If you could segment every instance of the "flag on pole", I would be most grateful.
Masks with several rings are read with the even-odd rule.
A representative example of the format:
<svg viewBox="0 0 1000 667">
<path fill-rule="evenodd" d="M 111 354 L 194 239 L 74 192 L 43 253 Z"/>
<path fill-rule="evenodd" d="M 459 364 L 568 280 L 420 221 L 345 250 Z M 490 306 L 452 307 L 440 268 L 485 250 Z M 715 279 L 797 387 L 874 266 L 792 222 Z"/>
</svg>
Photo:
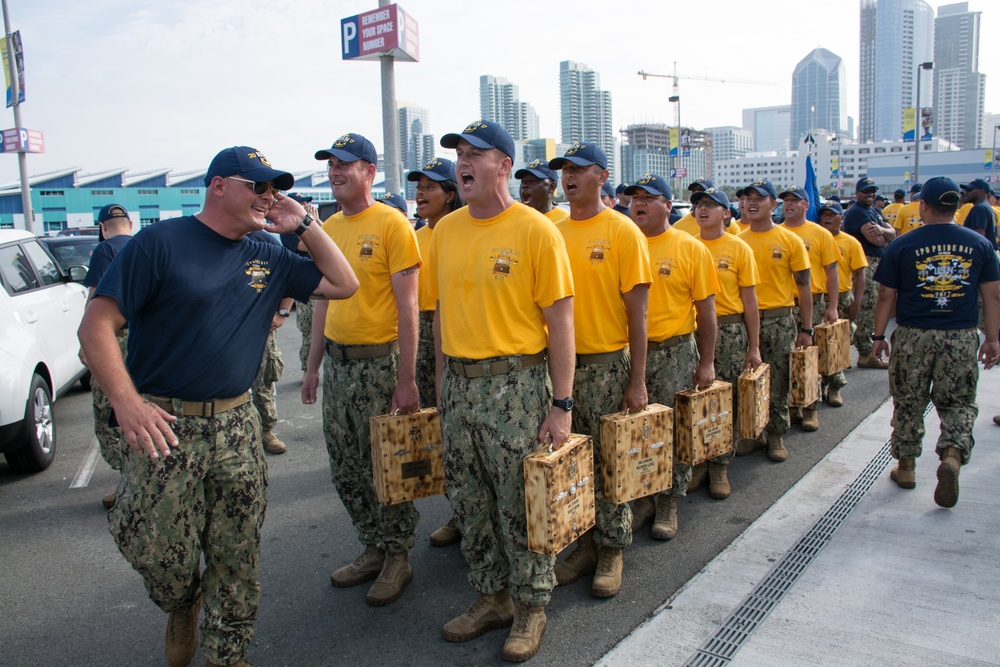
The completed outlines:
<svg viewBox="0 0 1000 667">
<path fill-rule="evenodd" d="M 820 205 L 820 196 L 816 180 L 816 176 L 811 157 L 812 156 L 808 154 L 806 164 L 806 175 L 804 188 L 809 198 L 809 208 L 806 215 L 806 219 L 814 222 L 818 222 L 818 216 Z"/>
</svg>

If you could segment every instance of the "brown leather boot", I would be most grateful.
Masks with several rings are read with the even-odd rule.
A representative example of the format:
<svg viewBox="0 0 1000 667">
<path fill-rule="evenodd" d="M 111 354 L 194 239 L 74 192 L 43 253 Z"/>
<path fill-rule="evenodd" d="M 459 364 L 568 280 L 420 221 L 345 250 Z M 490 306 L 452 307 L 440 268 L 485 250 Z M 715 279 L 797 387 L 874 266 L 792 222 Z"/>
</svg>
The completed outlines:
<svg viewBox="0 0 1000 667">
<path fill-rule="evenodd" d="M 165 656 L 169 667 L 185 667 L 189 665 L 195 654 L 198 644 L 198 619 L 201 606 L 201 598 L 200 595 L 187 610 L 171 612 L 168 617 L 165 640 Z"/>
<path fill-rule="evenodd" d="M 593 574 L 597 568 L 598 560 L 597 549 L 593 541 L 592 529 L 580 537 L 574 550 L 565 560 L 557 564 L 554 569 L 558 585 L 563 586 L 568 585 L 586 575 Z"/>
<path fill-rule="evenodd" d="M 678 531 L 677 501 L 673 496 L 666 493 L 661 493 L 658 497 L 656 507 L 656 518 L 652 528 L 651 535 L 654 539 L 663 540 L 669 540 L 674 538 Z"/>
<path fill-rule="evenodd" d="M 505 589 L 495 594 L 481 594 L 473 605 L 463 614 L 445 624 L 442 629 L 442 634 L 445 639 L 452 642 L 465 642 L 480 636 L 486 632 L 494 629 L 511 626 L 514 618 L 515 609 L 508 590 Z"/>
<path fill-rule="evenodd" d="M 915 457 L 902 457 L 898 460 L 898 464 L 890 471 L 890 479 L 894 482 L 901 488 L 906 489 L 911 489 L 915 488 Z"/>
<path fill-rule="evenodd" d="M 842 395 L 839 388 L 830 387 L 828 391 L 827 402 L 831 407 L 841 407 L 844 403 Z"/>
<path fill-rule="evenodd" d="M 887 364 L 880 358 L 876 357 L 871 353 L 863 355 L 859 355 L 857 366 L 858 368 L 875 369 L 887 369 Z"/>
<path fill-rule="evenodd" d="M 620 592 L 622 585 L 622 579 L 623 563 L 622 552 L 621 548 L 605 547 L 598 548 L 599 558 L 595 574 L 593 579 L 591 591 L 592 596 L 600 598 L 612 598 Z"/>
<path fill-rule="evenodd" d="M 768 432 L 767 439 L 767 455 L 770 460 L 776 462 L 784 462 L 787 458 L 788 452 L 783 442 L 782 436 Z"/>
<path fill-rule="evenodd" d="M 956 506 L 959 495 L 959 474 L 962 463 L 962 453 L 960 449 L 953 447 L 947 447 L 941 457 L 941 462 L 937 471 L 938 483 L 934 495 L 935 503 L 942 507 L 949 508 Z"/>
<path fill-rule="evenodd" d="M 727 473 L 727 465 L 722 463 L 709 462 L 708 466 L 709 482 L 709 494 L 714 499 L 725 499 L 730 495 L 731 489 Z"/>
<path fill-rule="evenodd" d="M 353 587 L 377 577 L 381 571 L 385 560 L 385 554 L 383 550 L 369 544 L 363 552 L 350 563 L 332 573 L 330 577 L 332 585 L 336 587 Z"/>
<path fill-rule="evenodd" d="M 502 659 L 513 662 L 523 662 L 534 656 L 540 646 L 541 638 L 546 628 L 547 622 L 544 607 L 532 607 L 516 604 L 513 626 L 501 652 Z"/>
<path fill-rule="evenodd" d="M 692 477 L 687 487 L 687 493 L 690 494 L 698 490 L 706 481 L 708 477 L 708 467 L 706 463 L 702 463 L 692 467 Z"/>
<path fill-rule="evenodd" d="M 372 606 L 385 606 L 398 599 L 402 594 L 404 589 L 412 581 L 412 569 L 408 561 L 408 552 L 387 553 L 383 566 L 375 582 L 368 591 L 366 598 L 367 603 Z"/>
<path fill-rule="evenodd" d="M 632 532 L 634 533 L 639 531 L 648 523 L 655 518 L 655 501 L 653 496 L 649 496 L 636 499 L 633 504 L 632 511 Z"/>
<path fill-rule="evenodd" d="M 287 447 L 281 440 L 276 437 L 272 431 L 266 431 L 262 435 L 263 446 L 266 452 L 275 455 L 279 455 L 284 453 L 287 451 Z"/>
<path fill-rule="evenodd" d="M 819 426 L 817 409 L 814 407 L 804 407 L 801 411 L 802 417 L 800 425 L 803 431 L 810 432 L 818 430 Z"/>
<path fill-rule="evenodd" d="M 432 532 L 429 538 L 431 546 L 441 547 L 453 544 L 461 539 L 461 534 L 457 526 L 455 518 L 453 516 L 448 522 Z"/>
</svg>

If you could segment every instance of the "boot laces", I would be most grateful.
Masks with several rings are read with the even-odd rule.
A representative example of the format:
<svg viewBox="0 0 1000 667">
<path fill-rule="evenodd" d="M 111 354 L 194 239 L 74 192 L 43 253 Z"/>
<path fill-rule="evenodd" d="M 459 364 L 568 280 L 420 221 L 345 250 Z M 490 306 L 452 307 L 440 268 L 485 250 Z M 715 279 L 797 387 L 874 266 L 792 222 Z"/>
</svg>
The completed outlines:
<svg viewBox="0 0 1000 667">
<path fill-rule="evenodd" d="M 598 571 L 602 574 L 611 574 L 613 571 L 613 557 L 609 554 L 602 554 L 598 566 Z"/>
</svg>

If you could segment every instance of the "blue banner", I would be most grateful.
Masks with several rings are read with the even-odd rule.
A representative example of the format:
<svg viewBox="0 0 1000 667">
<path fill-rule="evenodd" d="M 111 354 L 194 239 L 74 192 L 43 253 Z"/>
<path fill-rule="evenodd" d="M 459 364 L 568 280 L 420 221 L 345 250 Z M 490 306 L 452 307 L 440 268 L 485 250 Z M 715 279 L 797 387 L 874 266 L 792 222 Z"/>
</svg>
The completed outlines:
<svg viewBox="0 0 1000 667">
<path fill-rule="evenodd" d="M 809 198 L 810 204 L 806 216 L 808 220 L 815 222 L 819 219 L 818 215 L 821 204 L 816 178 L 815 170 L 812 162 L 811 155 L 808 155 L 806 163 L 806 175 L 804 188 Z"/>
</svg>

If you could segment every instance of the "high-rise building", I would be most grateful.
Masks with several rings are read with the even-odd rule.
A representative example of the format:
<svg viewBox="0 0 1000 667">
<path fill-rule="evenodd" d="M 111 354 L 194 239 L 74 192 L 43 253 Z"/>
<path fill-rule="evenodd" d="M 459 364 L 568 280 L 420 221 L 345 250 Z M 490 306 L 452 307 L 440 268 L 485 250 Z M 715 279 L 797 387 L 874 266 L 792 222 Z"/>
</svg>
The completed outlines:
<svg viewBox="0 0 1000 667">
<path fill-rule="evenodd" d="M 996 144 L 1000 149 L 1000 113 L 984 113 L 982 117 L 981 130 L 981 141 L 982 147 L 993 147 L 996 139 Z"/>
<path fill-rule="evenodd" d="M 978 64 L 981 12 L 969 12 L 967 1 L 939 7 L 935 22 L 933 120 L 934 133 L 963 148 L 975 148 L 981 146 L 984 139 L 981 135 L 981 121 L 984 111 L 985 85 L 985 75 L 978 71 Z"/>
<path fill-rule="evenodd" d="M 754 152 L 760 152 L 788 150 L 790 146 L 791 116 L 791 105 L 786 105 L 778 106 L 747 109 L 743 109 L 743 128 L 752 132 L 754 140 Z"/>
<path fill-rule="evenodd" d="M 816 48 L 797 64 L 792 74 L 792 93 L 790 146 L 796 149 L 809 130 L 824 129 L 834 133 L 841 133 L 847 129 L 845 103 L 846 94 L 843 59 L 824 48 Z"/>
<path fill-rule="evenodd" d="M 400 161 L 404 176 L 409 171 L 422 169 L 434 156 L 434 137 L 430 134 L 429 111 L 419 106 L 407 104 L 398 104 L 400 140 Z M 407 199 L 413 199 L 417 184 L 401 179 L 405 189 L 405 195 Z"/>
<path fill-rule="evenodd" d="M 917 69 L 921 63 L 932 61 L 934 46 L 934 20 L 932 7 L 922 0 L 861 0 L 860 21 L 860 104 L 859 141 L 865 142 L 901 139 L 903 131 L 903 109 L 928 105 L 932 97 L 932 82 L 921 80 L 921 102 L 916 101 Z"/>
<path fill-rule="evenodd" d="M 713 162 L 738 158 L 754 150 L 754 138 L 751 130 L 734 126 L 711 127 L 705 130 L 711 137 Z"/>
<path fill-rule="evenodd" d="M 615 159 L 616 155 L 612 119 L 611 93 L 600 89 L 599 74 L 583 64 L 571 61 L 562 61 L 560 68 L 561 142 L 566 143 L 587 140 L 596 142 L 608 156 L 608 168 L 613 182 L 618 182 L 620 179 Z"/>
<path fill-rule="evenodd" d="M 679 188 L 674 192 L 674 199 L 683 199 L 686 192 L 686 186 L 697 179 L 709 177 L 713 157 L 711 137 L 709 133 L 682 127 L 682 142 L 689 154 L 671 164 L 670 153 L 670 133 L 674 128 L 662 123 L 656 124 L 633 124 L 622 130 L 622 182 L 633 183 L 647 173 L 655 173 L 670 177 L 672 167 L 678 167 L 684 175 L 677 179 L 671 178 L 672 185 Z"/>
<path fill-rule="evenodd" d="M 496 121 L 509 132 L 515 140 L 530 140 L 539 138 L 539 120 L 534 108 L 530 104 L 520 101 L 518 86 L 501 77 L 483 74 L 480 78 L 480 107 L 481 118 Z"/>
</svg>

